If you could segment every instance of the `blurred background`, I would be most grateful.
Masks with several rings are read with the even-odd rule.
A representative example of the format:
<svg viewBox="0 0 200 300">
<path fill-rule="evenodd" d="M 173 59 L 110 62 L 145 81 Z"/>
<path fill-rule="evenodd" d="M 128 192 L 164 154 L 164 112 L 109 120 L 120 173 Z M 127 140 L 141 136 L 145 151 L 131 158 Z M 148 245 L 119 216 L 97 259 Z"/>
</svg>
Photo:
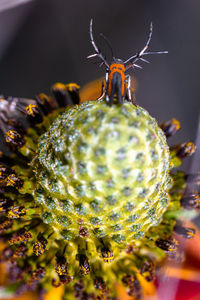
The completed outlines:
<svg viewBox="0 0 200 300">
<path fill-rule="evenodd" d="M 175 116 L 182 123 L 182 129 L 175 137 L 171 139 L 171 143 L 195 140 L 198 126 L 198 117 L 200 110 L 199 94 L 200 52 L 200 0 L 151 0 L 111 0 L 107 1 L 79 0 L 68 1 L 64 0 L 0 0 L 0 93 L 5 96 L 18 96 L 31 98 L 41 92 L 49 93 L 51 85 L 55 82 L 60 81 L 65 83 L 76 82 L 82 86 L 87 83 L 104 75 L 105 71 L 104 67 L 100 68 L 94 63 L 96 59 L 86 60 L 87 55 L 92 54 L 93 50 L 89 40 L 89 21 L 93 17 L 93 27 L 96 40 L 101 49 L 106 52 L 108 59 L 110 53 L 99 33 L 103 32 L 111 42 L 116 56 L 123 59 L 127 59 L 137 51 L 144 47 L 148 36 L 150 21 L 154 24 L 153 37 L 149 49 L 154 51 L 159 50 L 168 50 L 169 54 L 148 57 L 152 64 L 141 63 L 145 68 L 129 71 L 135 78 L 137 84 L 136 101 L 145 108 L 160 121 L 165 121 Z M 182 168 L 188 168 L 190 163 L 187 158 Z"/>
</svg>

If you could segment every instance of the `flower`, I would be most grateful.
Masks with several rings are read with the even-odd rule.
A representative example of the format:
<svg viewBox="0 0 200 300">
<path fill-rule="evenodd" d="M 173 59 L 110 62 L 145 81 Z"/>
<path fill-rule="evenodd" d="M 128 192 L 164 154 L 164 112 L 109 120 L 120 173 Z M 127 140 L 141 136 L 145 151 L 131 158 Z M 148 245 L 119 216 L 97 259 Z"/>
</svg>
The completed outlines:
<svg viewBox="0 0 200 300">
<path fill-rule="evenodd" d="M 63 299 L 114 299 L 119 288 L 123 286 L 129 296 L 137 300 L 142 296 L 144 286 L 154 290 L 153 282 L 159 268 L 167 257 L 171 260 L 182 260 L 184 255 L 176 235 L 189 239 L 193 238 L 195 230 L 189 226 L 185 226 L 183 220 L 187 209 L 193 210 L 199 207 L 199 195 L 187 180 L 188 176 L 182 172 L 171 170 L 181 164 L 184 158 L 194 153 L 195 147 L 192 142 L 183 143 L 170 148 L 170 153 L 165 139 L 175 134 L 180 128 L 179 121 L 173 119 L 158 126 L 155 121 L 144 109 L 127 102 L 122 105 L 114 104 L 110 107 L 103 101 L 88 102 L 80 105 L 79 86 L 73 83 L 67 84 L 56 83 L 52 88 L 54 98 L 43 94 L 38 95 L 35 100 L 13 98 L 1 99 L 0 128 L 5 138 L 5 144 L 12 154 L 8 157 L 5 151 L 1 153 L 0 180 L 1 195 L 0 202 L 1 221 L 0 226 L 1 238 L 4 244 L 1 261 L 7 261 L 7 271 L 10 285 L 15 288 L 16 294 L 36 290 L 40 295 L 54 287 L 61 287 L 64 292 Z M 28 128 L 19 119 L 24 115 L 28 119 Z M 198 183 L 198 176 L 193 175 L 193 182 Z M 134 192 L 135 185 L 138 189 L 137 199 Z M 151 168 L 151 180 L 147 179 Z M 136 163 L 134 169 L 129 161 Z M 121 178 L 113 176 L 120 173 Z M 100 139 L 99 132 L 104 132 Z M 145 161 L 150 164 L 145 168 Z M 117 195 L 120 188 L 120 199 Z"/>
</svg>

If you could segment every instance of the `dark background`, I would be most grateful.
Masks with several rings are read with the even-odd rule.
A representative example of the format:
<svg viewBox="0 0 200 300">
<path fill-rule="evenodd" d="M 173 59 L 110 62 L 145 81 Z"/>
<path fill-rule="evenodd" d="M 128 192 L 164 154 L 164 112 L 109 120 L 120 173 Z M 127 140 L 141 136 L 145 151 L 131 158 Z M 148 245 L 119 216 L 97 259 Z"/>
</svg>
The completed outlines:
<svg viewBox="0 0 200 300">
<path fill-rule="evenodd" d="M 104 43 L 98 34 L 102 32 L 108 37 L 112 44 L 116 57 L 126 59 L 144 46 L 149 32 L 150 20 L 154 26 L 153 37 L 150 46 L 150 50 L 168 50 L 170 54 L 150 56 L 151 64 L 142 64 L 145 68 L 131 71 L 137 82 L 136 100 L 139 104 L 147 109 L 159 122 L 175 117 L 181 121 L 182 129 L 176 136 L 171 139 L 171 143 L 195 140 L 196 136 L 200 106 L 199 96 L 200 92 L 200 61 L 199 57 L 200 49 L 200 0 L 125 0 L 121 1 L 113 0 L 33 0 L 25 4 L 0 11 L 0 93 L 6 96 L 10 95 L 33 98 L 35 94 L 42 92 L 49 93 L 50 87 L 54 82 L 76 82 L 82 85 L 104 75 L 105 70 L 94 64 L 95 59 L 88 61 L 86 56 L 94 52 L 89 41 L 89 22 L 92 17 L 94 21 L 94 34 L 99 45 L 104 49 Z M 189 169 L 190 162 L 187 158 L 183 168 Z M 105 52 L 109 54 L 108 47 Z"/>
</svg>

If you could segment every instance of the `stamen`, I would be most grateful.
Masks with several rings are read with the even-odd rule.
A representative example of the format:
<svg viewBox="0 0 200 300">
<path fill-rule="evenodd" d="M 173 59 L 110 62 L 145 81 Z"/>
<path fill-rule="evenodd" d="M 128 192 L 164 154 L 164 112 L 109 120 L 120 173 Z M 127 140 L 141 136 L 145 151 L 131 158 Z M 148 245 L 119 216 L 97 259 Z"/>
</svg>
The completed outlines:
<svg viewBox="0 0 200 300">
<path fill-rule="evenodd" d="M 15 243 L 22 242 L 27 242 L 30 238 L 31 240 L 32 236 L 31 232 L 30 232 L 23 230 L 20 232 L 16 232 L 8 241 L 10 245 L 17 244 Z"/>
<path fill-rule="evenodd" d="M 173 119 L 161 124 L 160 126 L 161 128 L 164 132 L 167 138 L 171 137 L 172 136 L 179 130 L 180 130 L 181 126 L 180 128 L 180 122 L 174 118 Z"/>
<path fill-rule="evenodd" d="M 175 151 L 177 156 L 181 159 L 185 158 L 186 157 L 190 156 L 195 153 L 196 149 L 196 146 L 191 142 L 186 142 L 188 143 L 178 144 L 170 149 Z"/>
<path fill-rule="evenodd" d="M 17 149 L 22 147 L 25 143 L 25 141 L 20 133 L 15 130 L 8 130 L 10 131 L 6 132 L 5 137 L 6 144 L 8 147 L 10 149 L 14 151 L 17 150 Z"/>
<path fill-rule="evenodd" d="M 44 237 L 39 235 L 36 242 L 34 243 L 33 248 L 33 252 L 36 256 L 40 256 L 41 255 L 46 251 L 46 247 L 48 242 L 47 241 Z"/>
<path fill-rule="evenodd" d="M 102 255 L 104 262 L 109 263 L 111 263 L 114 259 L 114 257 L 113 252 L 107 249 L 102 249 Z"/>
<path fill-rule="evenodd" d="M 90 268 L 89 263 L 87 258 L 84 254 L 80 254 L 79 258 L 80 272 L 82 275 L 88 275 L 90 271 Z"/>
<path fill-rule="evenodd" d="M 66 85 L 61 83 L 57 83 L 53 85 L 52 88 L 51 88 L 55 98 L 59 106 L 60 107 L 64 107 L 69 106 L 74 104 L 72 100 L 69 96 L 68 94 Z"/>
<path fill-rule="evenodd" d="M 194 237 L 195 233 L 195 229 L 187 227 L 185 227 L 180 223 L 176 222 L 178 223 L 174 226 L 174 230 L 177 234 L 181 235 L 187 239 L 190 239 Z"/>
</svg>

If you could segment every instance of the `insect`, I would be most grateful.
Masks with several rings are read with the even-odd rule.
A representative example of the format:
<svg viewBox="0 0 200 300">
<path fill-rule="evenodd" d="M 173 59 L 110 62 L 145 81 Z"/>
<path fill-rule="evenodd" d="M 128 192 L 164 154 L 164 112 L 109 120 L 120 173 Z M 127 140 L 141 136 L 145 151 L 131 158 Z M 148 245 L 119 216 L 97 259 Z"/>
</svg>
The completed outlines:
<svg viewBox="0 0 200 300">
<path fill-rule="evenodd" d="M 146 52 L 149 45 L 152 37 L 153 27 L 152 22 L 150 25 L 150 29 L 148 38 L 146 44 L 143 49 L 138 52 L 125 61 L 119 59 L 114 56 L 112 51 L 112 61 L 110 65 L 106 60 L 101 51 L 96 44 L 94 40 L 93 33 L 93 21 L 91 18 L 90 25 L 90 40 L 95 51 L 95 53 L 86 57 L 88 58 L 99 57 L 102 61 L 100 65 L 106 65 L 106 73 L 105 77 L 102 82 L 102 94 L 99 99 L 105 97 L 106 102 L 111 106 L 116 96 L 118 104 L 123 104 L 125 99 L 127 99 L 133 103 L 131 92 L 131 79 L 130 75 L 126 75 L 126 71 L 132 68 L 143 68 L 139 65 L 135 63 L 139 60 L 148 63 L 150 62 L 143 58 L 144 56 L 154 54 L 165 54 L 169 51 L 151 52 Z M 109 41 L 102 35 L 107 42 Z M 112 48 L 109 43 L 111 50 Z"/>
</svg>

